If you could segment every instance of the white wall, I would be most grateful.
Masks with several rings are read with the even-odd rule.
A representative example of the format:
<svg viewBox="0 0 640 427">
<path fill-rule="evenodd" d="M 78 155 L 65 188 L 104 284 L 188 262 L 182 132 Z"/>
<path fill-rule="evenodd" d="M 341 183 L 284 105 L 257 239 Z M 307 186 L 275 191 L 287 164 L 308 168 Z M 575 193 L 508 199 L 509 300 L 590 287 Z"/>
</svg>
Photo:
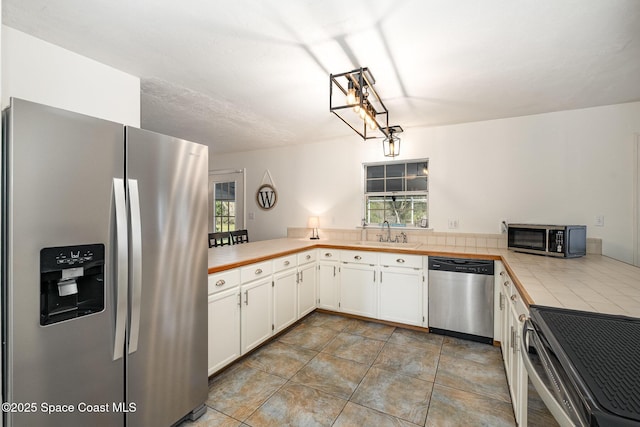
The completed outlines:
<svg viewBox="0 0 640 427">
<path fill-rule="evenodd" d="M 603 254 L 628 262 L 633 260 L 632 222 L 633 162 L 634 133 L 640 131 L 640 102 L 440 127 L 406 129 L 402 136 L 402 160 L 427 157 L 430 161 L 430 226 L 436 230 L 477 233 L 498 233 L 500 221 L 579 224 L 587 224 L 589 237 L 603 238 Z M 362 213 L 362 162 L 384 161 L 380 142 L 362 142 L 355 134 L 343 140 L 250 152 L 213 156 L 211 169 L 247 168 L 247 211 L 254 213 L 256 219 L 246 221 L 253 240 L 286 236 L 286 226 L 305 226 L 309 215 L 320 215 L 321 227 L 352 228 L 359 224 Z M 272 211 L 260 211 L 253 200 L 266 168 L 271 171 L 279 196 L 278 204 Z M 605 215 L 605 227 L 594 227 L 595 215 Z M 447 220 L 459 219 L 458 230 L 447 230 Z"/>
<path fill-rule="evenodd" d="M 2 30 L 2 109 L 9 105 L 9 97 L 17 97 L 133 126 L 140 127 L 140 79 L 27 34 L 3 25 Z"/>
</svg>

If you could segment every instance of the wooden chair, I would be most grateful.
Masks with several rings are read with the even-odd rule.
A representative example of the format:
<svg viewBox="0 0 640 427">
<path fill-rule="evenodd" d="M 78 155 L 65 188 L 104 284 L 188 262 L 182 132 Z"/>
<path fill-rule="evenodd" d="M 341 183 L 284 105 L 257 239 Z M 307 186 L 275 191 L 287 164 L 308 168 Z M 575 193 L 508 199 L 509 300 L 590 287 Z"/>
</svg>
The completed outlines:
<svg viewBox="0 0 640 427">
<path fill-rule="evenodd" d="M 231 231 L 230 233 L 233 245 L 237 244 L 248 243 L 249 241 L 248 234 L 248 230 L 244 229 L 243 230 L 239 230 Z"/>
<path fill-rule="evenodd" d="M 228 245 L 232 245 L 232 240 L 229 232 L 215 232 L 208 234 L 209 244 L 209 248 Z"/>
</svg>

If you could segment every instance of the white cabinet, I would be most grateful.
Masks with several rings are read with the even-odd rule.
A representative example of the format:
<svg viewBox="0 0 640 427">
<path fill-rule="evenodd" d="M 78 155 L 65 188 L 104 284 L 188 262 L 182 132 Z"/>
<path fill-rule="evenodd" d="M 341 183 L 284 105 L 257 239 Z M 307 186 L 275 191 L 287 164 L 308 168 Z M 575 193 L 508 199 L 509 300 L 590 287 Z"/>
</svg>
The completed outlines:
<svg viewBox="0 0 640 427">
<path fill-rule="evenodd" d="M 528 310 L 510 276 L 501 264 L 495 263 L 499 267 L 496 271 L 497 283 L 499 287 L 499 310 L 496 314 L 496 319 L 500 324 L 501 346 L 504 364 L 515 417 L 519 426 L 526 426 L 527 400 L 527 390 L 528 376 L 523 364 L 520 343 L 524 321 L 528 316 Z"/>
<path fill-rule="evenodd" d="M 298 304 L 298 319 L 313 311 L 316 307 L 316 289 L 317 285 L 316 274 L 316 265 L 315 263 L 317 251 L 309 251 L 298 254 L 298 290 L 297 294 Z"/>
<path fill-rule="evenodd" d="M 238 287 L 208 296 L 208 375 L 212 374 L 240 356 L 240 295 Z"/>
<path fill-rule="evenodd" d="M 241 330 L 242 354 L 252 349 L 271 336 L 273 327 L 272 320 L 272 281 L 271 276 L 240 286 L 242 302 L 241 303 Z"/>
<path fill-rule="evenodd" d="M 380 319 L 390 321 L 407 324 L 421 326 L 423 325 L 423 270 L 419 269 L 381 266 L 380 272 L 379 291 L 379 310 L 378 315 Z"/>
<path fill-rule="evenodd" d="M 318 296 L 317 303 L 318 307 L 329 310 L 338 311 L 339 295 L 339 254 L 337 250 L 327 249 L 319 249 L 318 284 L 317 288 Z"/>
<path fill-rule="evenodd" d="M 341 265 L 340 274 L 340 307 L 341 311 L 354 314 L 373 318 L 377 318 L 377 291 L 376 287 L 377 273 L 375 266 L 364 264 L 354 264 L 346 263 Z"/>
<path fill-rule="evenodd" d="M 240 292 L 239 287 L 240 275 L 239 270 L 235 269 L 221 273 L 209 275 L 208 318 L 208 375 L 212 374 L 240 356 Z"/>
<path fill-rule="evenodd" d="M 510 388 L 516 421 L 521 426 L 526 426 L 528 376 L 523 363 L 520 343 L 524 321 L 528 316 L 528 311 L 518 292 L 515 288 L 510 298 L 510 308 L 509 325 L 512 336 L 511 343 L 511 347 L 507 350 L 511 352 L 512 356 L 508 374 Z"/>
<path fill-rule="evenodd" d="M 297 272 L 295 268 L 291 268 L 282 272 L 274 274 L 273 281 L 273 317 L 274 333 L 279 332 L 295 322 L 297 318 Z"/>
<path fill-rule="evenodd" d="M 498 286 L 499 292 L 499 317 L 494 317 L 494 319 L 499 318 L 502 353 L 505 368 L 508 372 L 511 362 L 511 353 L 505 349 L 511 348 L 511 331 L 509 323 L 509 300 L 512 290 L 512 285 L 510 279 L 505 270 L 501 269 L 496 276 L 499 282 Z"/>
</svg>

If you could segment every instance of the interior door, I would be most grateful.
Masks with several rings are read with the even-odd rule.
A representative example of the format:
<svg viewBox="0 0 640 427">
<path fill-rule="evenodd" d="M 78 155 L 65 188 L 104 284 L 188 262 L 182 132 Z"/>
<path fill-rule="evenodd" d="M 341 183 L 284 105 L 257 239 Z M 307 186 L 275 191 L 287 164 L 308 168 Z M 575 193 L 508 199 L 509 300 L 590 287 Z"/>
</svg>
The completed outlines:
<svg viewBox="0 0 640 427">
<path fill-rule="evenodd" d="M 228 171 L 210 171 L 209 176 L 209 219 L 208 232 L 223 232 L 237 230 L 245 228 L 245 217 L 244 213 L 245 197 L 245 169 L 240 170 Z"/>
</svg>

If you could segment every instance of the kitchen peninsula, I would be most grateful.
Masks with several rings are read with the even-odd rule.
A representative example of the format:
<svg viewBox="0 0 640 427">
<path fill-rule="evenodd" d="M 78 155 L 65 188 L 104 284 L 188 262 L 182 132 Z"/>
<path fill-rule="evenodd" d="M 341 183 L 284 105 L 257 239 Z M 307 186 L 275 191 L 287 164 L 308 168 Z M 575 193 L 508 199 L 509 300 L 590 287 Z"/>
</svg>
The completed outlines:
<svg viewBox="0 0 640 427">
<path fill-rule="evenodd" d="M 562 259 L 518 253 L 498 248 L 470 248 L 462 246 L 419 244 L 408 246 L 386 246 L 373 242 L 367 245 L 352 241 L 329 240 L 311 241 L 307 239 L 284 238 L 255 242 L 248 244 L 209 249 L 209 274 L 210 274 L 315 248 L 326 248 L 409 254 L 428 256 L 455 256 L 498 260 L 502 261 L 528 305 L 536 304 L 613 314 L 628 315 L 640 318 L 640 269 L 605 256 L 588 254 L 584 257 L 573 259 Z"/>
</svg>

